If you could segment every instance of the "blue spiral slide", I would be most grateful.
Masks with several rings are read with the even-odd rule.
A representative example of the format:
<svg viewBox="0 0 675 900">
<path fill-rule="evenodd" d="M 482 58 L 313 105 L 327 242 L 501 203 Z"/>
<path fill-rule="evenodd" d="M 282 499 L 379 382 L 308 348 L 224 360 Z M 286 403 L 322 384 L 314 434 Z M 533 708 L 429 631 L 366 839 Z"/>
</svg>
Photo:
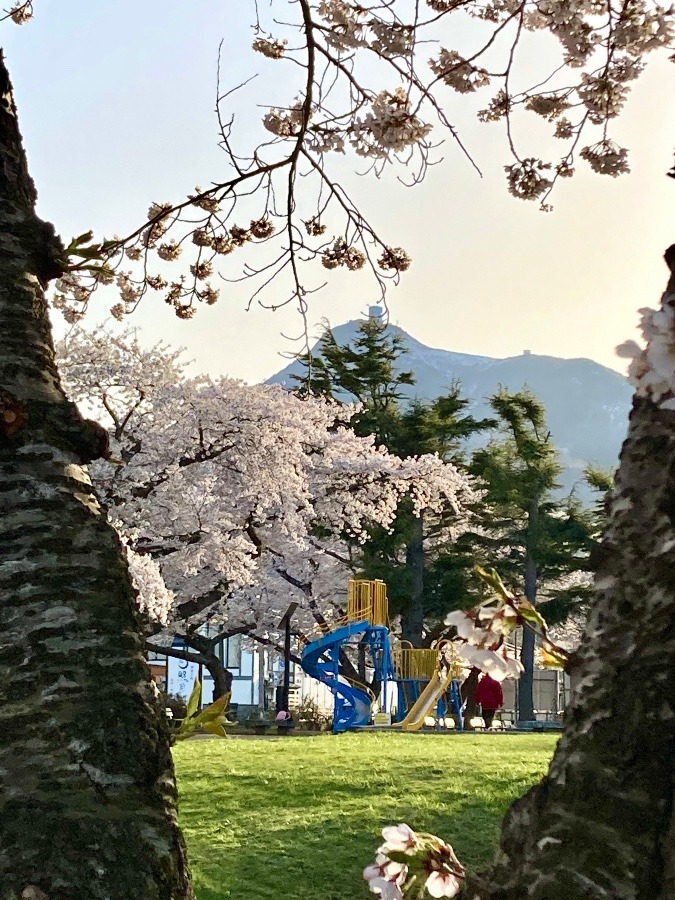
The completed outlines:
<svg viewBox="0 0 675 900">
<path fill-rule="evenodd" d="M 333 631 L 310 643 L 304 648 L 301 659 L 302 668 L 309 675 L 325 684 L 335 695 L 333 729 L 335 733 L 343 732 L 351 728 L 369 725 L 371 717 L 371 698 L 367 692 L 352 684 L 341 681 L 340 652 L 341 645 L 346 641 L 360 634 L 374 631 L 368 620 L 351 622 Z"/>
</svg>

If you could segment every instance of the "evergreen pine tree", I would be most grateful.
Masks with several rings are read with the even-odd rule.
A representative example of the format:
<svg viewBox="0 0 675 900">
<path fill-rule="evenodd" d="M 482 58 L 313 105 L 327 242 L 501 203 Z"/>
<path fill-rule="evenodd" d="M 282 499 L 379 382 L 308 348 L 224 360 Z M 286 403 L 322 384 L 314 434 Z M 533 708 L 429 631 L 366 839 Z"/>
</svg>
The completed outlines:
<svg viewBox="0 0 675 900">
<path fill-rule="evenodd" d="M 574 574 L 588 571 L 590 552 L 598 533 L 598 513 L 584 509 L 574 496 L 562 499 L 555 498 L 561 467 L 547 427 L 544 406 L 529 390 L 512 393 L 502 389 L 489 399 L 500 424 L 501 436 L 473 454 L 471 471 L 483 480 L 486 487 L 485 506 L 481 526 L 471 538 L 477 558 L 498 568 L 501 575 L 520 588 L 531 603 L 546 599 L 545 615 L 550 624 L 564 620 L 573 610 L 580 611 L 588 588 L 565 585 Z M 524 668 L 518 687 L 519 716 L 522 721 L 534 719 L 533 684 L 535 641 L 534 632 L 525 628 L 520 658 Z"/>
<path fill-rule="evenodd" d="M 355 340 L 340 346 L 329 328 L 325 329 L 315 355 L 300 357 L 305 372 L 297 378 L 300 393 L 317 393 L 346 402 L 359 402 L 363 408 L 350 424 L 358 435 L 374 435 L 376 442 L 402 458 L 435 452 L 442 458 L 460 464 L 462 441 L 471 434 L 494 424 L 491 420 L 478 420 L 464 413 L 469 401 L 461 397 L 458 385 L 452 385 L 447 394 L 429 403 L 414 399 L 404 407 L 404 387 L 415 385 L 414 373 L 402 369 L 398 363 L 406 349 L 402 338 L 373 316 L 359 324 Z M 402 638 L 419 647 L 425 638 L 424 627 L 427 615 L 440 621 L 451 608 L 467 604 L 456 591 L 466 592 L 472 563 L 465 543 L 450 578 L 451 564 L 435 568 L 445 550 L 436 543 L 433 554 L 429 550 L 429 540 L 447 528 L 452 511 L 428 518 L 414 515 L 411 506 L 405 502 L 400 505 L 392 530 L 373 529 L 370 540 L 360 553 L 360 570 L 366 577 L 381 578 L 387 582 L 392 612 L 401 614 Z"/>
</svg>

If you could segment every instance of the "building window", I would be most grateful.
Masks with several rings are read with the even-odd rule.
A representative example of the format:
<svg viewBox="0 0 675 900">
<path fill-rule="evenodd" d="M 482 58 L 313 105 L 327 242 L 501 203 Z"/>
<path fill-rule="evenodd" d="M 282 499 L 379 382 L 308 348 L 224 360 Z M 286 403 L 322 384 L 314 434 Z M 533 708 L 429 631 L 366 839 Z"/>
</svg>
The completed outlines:
<svg viewBox="0 0 675 900">
<path fill-rule="evenodd" d="M 235 635 L 230 637 L 224 642 L 225 658 L 224 663 L 227 668 L 240 668 L 241 664 L 241 635 Z"/>
</svg>

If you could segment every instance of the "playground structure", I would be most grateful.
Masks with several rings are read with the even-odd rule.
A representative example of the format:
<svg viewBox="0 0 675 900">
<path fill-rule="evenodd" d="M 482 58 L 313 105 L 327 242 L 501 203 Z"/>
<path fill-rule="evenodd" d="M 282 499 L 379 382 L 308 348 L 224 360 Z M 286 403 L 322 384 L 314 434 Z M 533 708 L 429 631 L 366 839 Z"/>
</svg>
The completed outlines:
<svg viewBox="0 0 675 900">
<path fill-rule="evenodd" d="M 386 586 L 383 581 L 350 580 L 348 584 L 347 612 L 317 639 L 305 645 L 300 662 L 306 673 L 324 683 L 334 694 L 333 732 L 337 733 L 370 725 L 374 706 L 379 705 L 382 712 L 389 712 L 389 685 L 396 684 L 396 722 L 390 727 L 415 732 L 431 721 L 432 726 L 454 727 L 455 723 L 448 713 L 453 709 L 458 729 L 462 729 L 461 703 L 457 678 L 460 671 L 451 646 L 447 641 L 432 649 L 419 649 L 393 639 L 389 622 Z M 377 697 L 367 685 L 346 676 L 340 654 L 346 647 L 359 645 L 369 650 L 375 685 L 380 685 Z"/>
</svg>

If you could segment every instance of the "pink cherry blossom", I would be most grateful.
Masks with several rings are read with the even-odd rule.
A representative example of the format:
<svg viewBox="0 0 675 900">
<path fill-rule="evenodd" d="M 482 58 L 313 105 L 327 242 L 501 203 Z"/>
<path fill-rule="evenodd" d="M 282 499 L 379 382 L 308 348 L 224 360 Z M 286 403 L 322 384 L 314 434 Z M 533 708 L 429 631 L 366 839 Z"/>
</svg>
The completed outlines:
<svg viewBox="0 0 675 900">
<path fill-rule="evenodd" d="M 416 833 L 407 825 L 403 823 L 396 826 L 390 826 L 386 827 L 381 831 L 385 842 L 381 848 L 384 853 L 393 852 L 403 852 L 409 854 L 413 854 L 418 844 L 418 839 Z"/>
<path fill-rule="evenodd" d="M 454 875 L 447 872 L 437 871 L 433 871 L 428 877 L 425 883 L 426 892 L 433 898 L 449 897 L 454 897 L 459 891 L 461 887 L 461 881 Z"/>
</svg>

